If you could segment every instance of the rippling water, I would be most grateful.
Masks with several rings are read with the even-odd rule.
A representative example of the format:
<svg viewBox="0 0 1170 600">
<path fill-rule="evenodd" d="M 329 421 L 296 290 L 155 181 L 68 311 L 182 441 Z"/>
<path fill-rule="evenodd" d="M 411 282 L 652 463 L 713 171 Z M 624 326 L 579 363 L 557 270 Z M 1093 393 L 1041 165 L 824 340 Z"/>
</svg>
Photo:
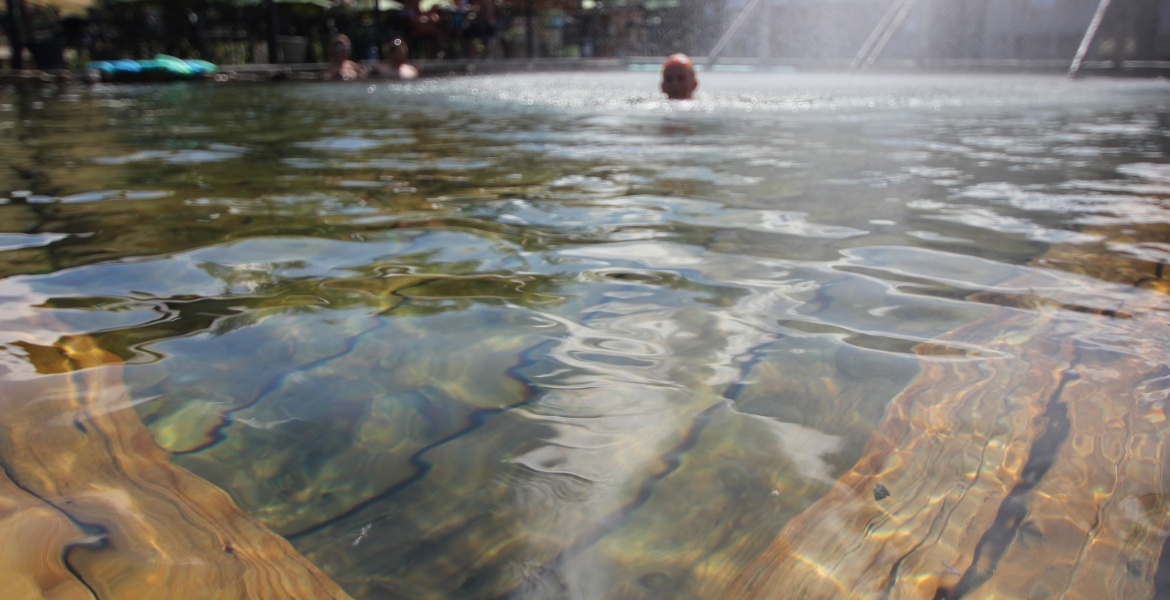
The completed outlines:
<svg viewBox="0 0 1170 600">
<path fill-rule="evenodd" d="M 1169 389 L 1170 87 L 1166 82 L 1015 77 L 860 77 L 706 74 L 694 103 L 661 102 L 653 73 L 457 77 L 413 83 L 173 85 L 0 92 L 0 378 L 28 376 L 32 345 L 51 344 L 62 331 L 86 333 L 123 359 L 134 411 L 176 463 L 223 489 L 358 598 L 701 598 L 721 596 L 749 565 L 782 568 L 762 559 L 800 523 L 835 514 L 828 503 L 857 474 L 889 487 L 888 514 L 932 514 L 955 485 L 981 490 L 981 473 L 1014 473 L 962 518 L 954 508 L 921 539 L 949 553 L 924 567 L 952 597 L 1014 588 L 1051 591 L 1096 567 L 1120 571 L 1148 596 L 1170 572 L 1162 545 L 1170 525 L 1170 461 L 1163 429 Z M 1050 582 L 1028 583 L 1029 547 L 1097 541 L 1124 529 L 1122 560 L 1077 553 Z M 817 575 L 864 597 L 861 573 L 829 549 Z M 893 543 L 872 527 L 865 543 Z M 896 482 L 914 471 L 915 492 Z M 1099 500 L 1081 507 L 1078 488 Z"/>
</svg>

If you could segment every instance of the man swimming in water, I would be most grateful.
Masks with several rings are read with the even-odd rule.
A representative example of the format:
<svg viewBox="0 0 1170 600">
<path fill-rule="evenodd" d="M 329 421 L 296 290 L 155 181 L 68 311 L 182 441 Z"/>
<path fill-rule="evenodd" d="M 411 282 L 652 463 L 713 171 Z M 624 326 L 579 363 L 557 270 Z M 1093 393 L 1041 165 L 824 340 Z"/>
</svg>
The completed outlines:
<svg viewBox="0 0 1170 600">
<path fill-rule="evenodd" d="M 417 78 L 419 74 L 418 69 L 407 62 L 408 54 L 406 42 L 400 38 L 395 38 L 391 43 L 388 58 L 375 67 L 377 73 L 382 76 L 393 79 L 411 80 Z"/>
<path fill-rule="evenodd" d="M 328 80 L 339 79 L 345 81 L 363 78 L 367 75 L 366 69 L 350 59 L 352 44 L 349 38 L 343 34 L 337 34 L 334 39 L 332 45 L 330 62 L 323 75 L 323 79 Z"/>
<path fill-rule="evenodd" d="M 673 54 L 663 64 L 661 90 L 672 100 L 689 100 L 698 85 L 695 74 L 693 63 L 689 57 L 683 54 Z"/>
</svg>

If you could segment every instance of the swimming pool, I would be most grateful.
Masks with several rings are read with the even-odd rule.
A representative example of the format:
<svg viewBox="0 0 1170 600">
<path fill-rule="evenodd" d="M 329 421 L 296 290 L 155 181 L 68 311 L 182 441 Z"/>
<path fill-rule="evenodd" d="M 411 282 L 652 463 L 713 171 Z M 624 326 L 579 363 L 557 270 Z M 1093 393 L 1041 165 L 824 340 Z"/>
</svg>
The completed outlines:
<svg viewBox="0 0 1170 600">
<path fill-rule="evenodd" d="M 51 537 L 16 510 L 4 521 L 64 558 L 64 574 L 96 589 L 148 556 L 170 574 L 192 568 L 168 552 L 130 551 L 112 532 L 125 516 L 90 517 L 57 480 L 87 481 L 120 502 L 154 490 L 122 491 L 53 440 L 113 426 L 104 450 L 211 486 L 182 500 L 199 507 L 218 490 L 355 598 L 1150 597 L 1169 588 L 1170 472 L 1165 411 L 1170 394 L 1170 159 L 1170 83 L 1012 76 L 870 76 L 706 74 L 694 103 L 661 102 L 653 73 L 509 75 L 387 83 L 179 84 L 0 91 L 0 379 L 8 408 L 0 454 L 10 480 L 78 529 Z M 85 569 L 112 556 L 123 566 Z"/>
</svg>

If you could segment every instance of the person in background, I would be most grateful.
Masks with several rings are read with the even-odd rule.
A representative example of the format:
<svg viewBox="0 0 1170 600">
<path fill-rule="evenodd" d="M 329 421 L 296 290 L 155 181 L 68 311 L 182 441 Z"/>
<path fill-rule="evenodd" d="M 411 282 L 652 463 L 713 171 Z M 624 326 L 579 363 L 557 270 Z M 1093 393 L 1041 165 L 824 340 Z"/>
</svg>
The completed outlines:
<svg viewBox="0 0 1170 600">
<path fill-rule="evenodd" d="M 698 86 L 693 63 L 689 57 L 683 54 L 673 54 L 663 64 L 661 90 L 670 100 L 690 100 Z"/>
<path fill-rule="evenodd" d="M 347 35 L 339 34 L 334 37 L 331 47 L 330 62 L 323 75 L 323 79 L 328 80 L 338 79 L 346 81 L 364 78 L 367 74 L 366 69 L 350 59 L 352 44 Z"/>
<path fill-rule="evenodd" d="M 446 56 L 450 49 L 452 32 L 451 19 L 447 11 L 440 12 L 434 4 L 425 11 L 421 10 L 421 0 L 403 0 L 404 8 L 403 12 L 407 25 L 407 35 L 416 50 L 421 51 L 421 56 L 429 58 L 441 58 Z"/>
<path fill-rule="evenodd" d="M 382 76 L 393 79 L 411 80 L 418 77 L 419 73 L 417 68 L 407 63 L 408 51 L 405 41 L 400 38 L 395 38 L 391 43 L 387 59 L 375 67 L 377 73 Z"/>
<path fill-rule="evenodd" d="M 480 59 L 480 50 L 477 43 L 482 43 L 484 57 L 491 58 L 492 54 L 492 44 L 497 33 L 497 25 L 495 0 L 471 0 L 463 31 L 466 48 L 467 58 Z"/>
</svg>

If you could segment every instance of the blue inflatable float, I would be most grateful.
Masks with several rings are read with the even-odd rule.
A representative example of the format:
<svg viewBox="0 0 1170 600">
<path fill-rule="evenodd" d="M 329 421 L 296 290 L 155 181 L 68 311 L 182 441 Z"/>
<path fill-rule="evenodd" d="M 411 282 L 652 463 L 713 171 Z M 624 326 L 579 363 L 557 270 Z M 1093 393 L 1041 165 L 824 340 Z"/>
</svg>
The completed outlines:
<svg viewBox="0 0 1170 600">
<path fill-rule="evenodd" d="M 218 70 L 215 65 L 206 61 L 194 59 L 181 59 L 171 56 L 161 54 L 150 60 L 131 60 L 95 61 L 88 64 L 85 70 L 99 73 L 102 82 L 173 80 L 193 79 L 213 74 Z"/>
</svg>

